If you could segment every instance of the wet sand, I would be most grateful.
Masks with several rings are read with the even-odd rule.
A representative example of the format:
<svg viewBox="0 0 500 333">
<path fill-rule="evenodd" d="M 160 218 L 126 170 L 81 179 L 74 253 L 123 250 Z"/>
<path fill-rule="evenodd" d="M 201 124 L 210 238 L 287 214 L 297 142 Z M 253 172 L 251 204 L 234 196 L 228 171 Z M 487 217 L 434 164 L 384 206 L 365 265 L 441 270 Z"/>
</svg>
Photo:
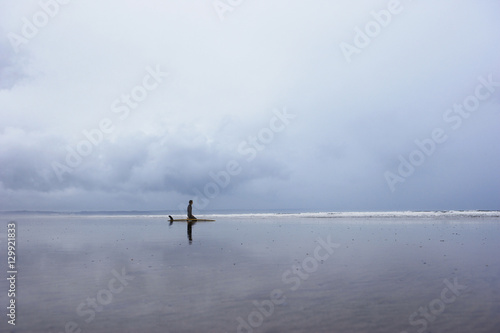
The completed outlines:
<svg viewBox="0 0 500 333">
<path fill-rule="evenodd" d="M 1 217 L 5 225 L 0 235 L 5 248 L 7 223 L 12 220 L 17 224 L 17 314 L 15 327 L 8 324 L 6 314 L 8 281 L 3 279 L 0 283 L 4 313 L 0 328 L 2 332 L 402 332 L 500 332 L 500 218 L 307 218 L 295 216 L 216 216 L 217 221 L 192 224 L 190 235 L 187 223 L 168 223 L 168 217 L 148 216 L 21 216 Z M 2 255 L 2 269 L 7 272 L 5 250 Z"/>
</svg>

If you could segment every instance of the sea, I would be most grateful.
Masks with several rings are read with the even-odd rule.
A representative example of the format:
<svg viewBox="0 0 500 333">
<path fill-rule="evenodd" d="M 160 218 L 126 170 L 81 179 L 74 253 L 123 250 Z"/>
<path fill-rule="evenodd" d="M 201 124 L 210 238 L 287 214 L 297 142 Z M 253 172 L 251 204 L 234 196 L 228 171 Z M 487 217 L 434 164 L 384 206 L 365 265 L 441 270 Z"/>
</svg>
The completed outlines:
<svg viewBox="0 0 500 333">
<path fill-rule="evenodd" d="M 1 332 L 326 332 L 500 332 L 500 211 L 320 212 L 261 212 L 205 211 L 194 215 L 214 222 L 170 222 L 168 216 L 185 217 L 168 211 L 126 212 L 1 212 L 0 247 L 0 268 L 5 278 L 0 280 Z"/>
</svg>

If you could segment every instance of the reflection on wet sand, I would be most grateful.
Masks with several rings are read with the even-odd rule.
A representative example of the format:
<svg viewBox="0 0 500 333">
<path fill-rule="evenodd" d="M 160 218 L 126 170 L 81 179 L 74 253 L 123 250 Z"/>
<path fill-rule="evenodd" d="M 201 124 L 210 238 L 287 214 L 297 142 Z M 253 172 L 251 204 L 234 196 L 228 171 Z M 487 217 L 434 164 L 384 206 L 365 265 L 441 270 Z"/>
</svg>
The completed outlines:
<svg viewBox="0 0 500 333">
<path fill-rule="evenodd" d="M 361 332 L 380 333 L 422 330 L 425 324 L 427 331 L 488 333 L 500 331 L 498 290 L 500 290 L 498 246 L 500 242 L 499 218 L 409 218 L 402 220 L 394 218 L 305 218 L 300 216 L 252 217 L 218 217 L 218 222 L 205 226 L 203 221 L 184 225 L 187 221 L 175 221 L 179 226 L 170 226 L 164 217 L 142 216 L 103 216 L 45 215 L 27 216 L 19 213 L 11 219 L 18 222 L 20 247 L 24 254 L 20 263 L 20 290 L 16 296 L 22 306 L 22 320 L 16 321 L 15 332 L 62 332 L 68 327 L 95 333 L 142 332 L 154 333 L 173 332 L 255 332 L 259 331 L 278 332 Z M 320 239 L 342 245 L 331 253 L 319 248 Z M 0 280 L 0 290 L 9 290 L 8 280 Z M 186 244 L 186 229 L 189 241 L 197 239 L 192 245 Z"/>
<path fill-rule="evenodd" d="M 192 244 L 193 240 L 192 235 L 192 227 L 195 223 L 196 225 L 196 221 L 187 221 L 187 233 L 189 244 Z M 170 227 L 173 223 L 173 220 L 171 218 L 169 225 Z"/>
<path fill-rule="evenodd" d="M 192 244 L 193 239 L 192 238 L 192 226 L 197 223 L 196 222 L 188 221 L 187 226 L 187 234 L 188 236 L 189 244 Z"/>
</svg>

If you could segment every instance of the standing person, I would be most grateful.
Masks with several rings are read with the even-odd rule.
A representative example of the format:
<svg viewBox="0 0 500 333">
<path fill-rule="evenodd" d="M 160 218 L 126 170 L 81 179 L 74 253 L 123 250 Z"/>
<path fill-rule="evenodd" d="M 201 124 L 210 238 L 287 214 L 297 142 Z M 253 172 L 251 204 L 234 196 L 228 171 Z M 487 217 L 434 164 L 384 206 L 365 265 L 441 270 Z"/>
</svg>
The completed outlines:
<svg viewBox="0 0 500 333">
<path fill-rule="evenodd" d="M 192 208 L 193 200 L 191 200 L 190 199 L 189 204 L 187 208 L 187 215 L 188 219 L 195 219 L 197 218 L 193 215 L 192 214 Z"/>
</svg>

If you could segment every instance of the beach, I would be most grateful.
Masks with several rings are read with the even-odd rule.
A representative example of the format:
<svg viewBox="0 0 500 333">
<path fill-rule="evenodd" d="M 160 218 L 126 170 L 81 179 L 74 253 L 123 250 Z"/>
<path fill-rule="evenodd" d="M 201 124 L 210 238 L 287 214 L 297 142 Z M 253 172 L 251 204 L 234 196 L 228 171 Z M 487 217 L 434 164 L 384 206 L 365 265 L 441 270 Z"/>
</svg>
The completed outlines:
<svg viewBox="0 0 500 333">
<path fill-rule="evenodd" d="M 16 233 L 16 254 L 15 297 L 6 298 L 11 282 L 2 278 L 0 285 L 4 315 L 0 327 L 1 332 L 394 332 L 500 332 L 500 216 L 497 212 L 427 213 L 403 212 L 395 214 L 368 213 L 350 214 L 317 213 L 305 214 L 195 214 L 201 218 L 212 218 L 216 222 L 170 222 L 167 215 L 127 214 L 120 215 L 44 214 L 1 215 L 4 227 L 0 232 L 2 248 L 2 269 L 7 276 L 7 225 L 14 222 Z M 15 325 L 8 324 L 9 299 L 15 299 Z"/>
</svg>

